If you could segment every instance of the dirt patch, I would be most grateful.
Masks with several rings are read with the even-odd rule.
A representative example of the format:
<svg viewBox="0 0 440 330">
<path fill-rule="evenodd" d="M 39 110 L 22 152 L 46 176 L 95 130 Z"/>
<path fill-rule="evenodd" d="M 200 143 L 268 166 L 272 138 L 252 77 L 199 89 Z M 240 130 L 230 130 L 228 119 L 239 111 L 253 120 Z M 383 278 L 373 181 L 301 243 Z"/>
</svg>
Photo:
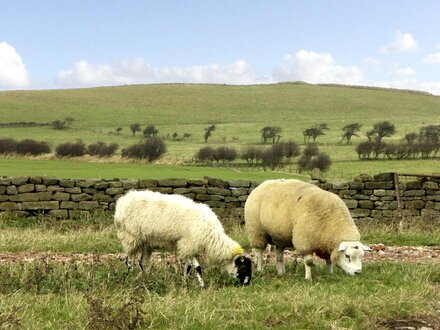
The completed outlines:
<svg viewBox="0 0 440 330">
<path fill-rule="evenodd" d="M 380 329 L 407 330 L 440 330 L 440 320 L 421 320 L 411 319 L 409 320 L 382 320 L 377 323 Z"/>
<path fill-rule="evenodd" d="M 432 247 L 408 246 L 386 246 L 382 244 L 371 245 L 373 252 L 365 254 L 364 261 L 368 262 L 373 261 L 408 262 L 416 263 L 425 262 L 440 262 L 440 246 Z M 115 259 L 123 260 L 125 257 L 122 253 L 117 254 L 113 253 L 95 253 L 83 254 L 75 253 L 71 254 L 67 253 L 35 253 L 23 252 L 21 253 L 0 253 L 0 263 L 9 262 L 32 262 L 40 260 L 63 262 L 72 262 L 95 263 L 104 262 L 108 260 Z M 153 253 L 152 258 L 152 262 L 174 262 L 176 259 L 173 254 L 167 253 Z M 300 259 L 300 256 L 294 251 L 287 250 L 285 253 L 285 259 Z M 268 259 L 274 259 L 274 253 L 269 251 L 264 255 Z"/>
</svg>

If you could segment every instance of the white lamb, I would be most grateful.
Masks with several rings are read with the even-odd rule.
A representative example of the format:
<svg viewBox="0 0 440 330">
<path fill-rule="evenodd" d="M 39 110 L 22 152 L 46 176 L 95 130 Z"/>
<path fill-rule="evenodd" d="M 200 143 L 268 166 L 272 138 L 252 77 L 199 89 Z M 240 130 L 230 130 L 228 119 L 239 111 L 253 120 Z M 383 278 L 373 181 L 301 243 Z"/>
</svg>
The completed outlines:
<svg viewBox="0 0 440 330">
<path fill-rule="evenodd" d="M 127 255 L 126 261 L 128 269 L 131 270 L 136 254 L 141 253 L 139 264 L 143 272 L 148 263 L 153 250 L 160 249 L 177 252 L 178 257 L 183 258 L 186 262 L 188 272 L 193 266 L 200 284 L 203 288 L 204 284 L 201 274 L 201 268 L 196 258 L 201 258 L 209 264 L 221 265 L 232 276 L 239 279 L 241 285 L 247 285 L 251 283 L 252 264 L 250 259 L 243 255 L 243 248 L 236 242 L 226 235 L 222 225 L 212 210 L 206 205 L 197 203 L 183 196 L 177 195 L 169 195 L 146 190 L 142 191 L 130 191 L 117 200 L 114 220 L 118 237 L 121 241 L 124 251 Z"/>
<path fill-rule="evenodd" d="M 359 242 L 360 235 L 346 205 L 337 195 L 323 190 L 312 184 L 296 180 L 269 180 L 264 182 L 252 191 L 245 204 L 245 220 L 246 230 L 257 257 L 257 270 L 262 271 L 263 252 L 268 244 L 275 245 L 276 267 L 279 274 L 283 274 L 285 270 L 283 256 L 284 248 L 293 247 L 304 257 L 305 271 L 305 279 L 311 279 L 311 269 L 314 253 L 319 257 L 325 259 L 329 273 L 333 273 L 333 263 L 337 264 L 347 273 L 351 275 L 360 274 L 362 269 L 361 260 L 364 252 L 371 249 Z"/>
</svg>

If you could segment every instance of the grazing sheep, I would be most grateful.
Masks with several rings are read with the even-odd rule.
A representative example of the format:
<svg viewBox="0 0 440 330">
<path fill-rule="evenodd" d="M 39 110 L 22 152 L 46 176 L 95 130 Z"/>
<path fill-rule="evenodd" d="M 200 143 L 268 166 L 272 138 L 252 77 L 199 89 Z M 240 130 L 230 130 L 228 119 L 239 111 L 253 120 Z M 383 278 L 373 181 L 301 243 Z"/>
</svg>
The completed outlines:
<svg viewBox="0 0 440 330">
<path fill-rule="evenodd" d="M 136 254 L 141 253 L 139 264 L 143 272 L 148 263 L 153 250 L 158 249 L 177 251 L 177 255 L 186 261 L 187 274 L 193 266 L 199 282 L 203 288 L 204 284 L 201 274 L 201 268 L 197 258 L 202 258 L 209 264 L 221 265 L 232 276 L 239 279 L 241 285 L 247 285 L 251 283 L 252 264 L 250 259 L 243 255 L 243 248 L 236 242 L 226 235 L 222 226 L 216 215 L 207 205 L 196 203 L 190 199 L 179 195 L 169 195 L 146 190 L 142 191 L 131 191 L 118 199 L 116 206 L 114 222 L 117 229 L 117 236 L 121 241 L 124 251 L 127 255 L 126 261 L 128 269 L 131 270 Z"/>
<path fill-rule="evenodd" d="M 333 263 L 337 264 L 347 273 L 351 275 L 359 274 L 362 268 L 361 261 L 364 252 L 371 249 L 359 242 L 360 235 L 346 205 L 337 195 L 323 190 L 312 184 L 296 180 L 269 180 L 264 182 L 251 192 L 245 204 L 245 220 L 246 230 L 257 257 L 257 270 L 262 271 L 263 252 L 268 244 L 275 245 L 276 267 L 279 274 L 283 274 L 285 270 L 283 256 L 284 248 L 293 247 L 304 257 L 306 279 L 311 279 L 311 267 L 313 263 L 313 252 L 319 257 L 325 259 L 329 273 L 333 273 Z"/>
</svg>

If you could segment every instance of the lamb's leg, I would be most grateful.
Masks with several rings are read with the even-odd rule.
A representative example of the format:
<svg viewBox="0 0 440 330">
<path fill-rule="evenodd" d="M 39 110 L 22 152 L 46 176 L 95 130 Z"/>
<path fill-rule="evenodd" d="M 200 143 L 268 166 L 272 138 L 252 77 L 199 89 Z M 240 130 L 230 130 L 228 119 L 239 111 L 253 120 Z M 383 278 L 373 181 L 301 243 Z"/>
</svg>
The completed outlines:
<svg viewBox="0 0 440 330">
<path fill-rule="evenodd" d="M 141 257 L 139 261 L 139 265 L 143 273 L 144 271 L 145 273 L 146 266 L 148 267 L 150 264 L 150 259 L 152 252 L 152 250 L 147 248 L 142 249 L 142 253 Z"/>
<path fill-rule="evenodd" d="M 313 265 L 313 254 L 309 254 L 304 256 L 305 274 L 305 279 L 310 280 L 312 279 L 311 270 L 313 269 L 311 268 Z"/>
<path fill-rule="evenodd" d="M 333 274 L 333 264 L 330 259 L 326 259 L 325 261 L 326 261 L 327 272 L 330 274 Z"/>
<path fill-rule="evenodd" d="M 285 273 L 284 256 L 284 248 L 277 246 L 275 246 L 276 267 L 277 270 L 279 275 L 281 275 Z"/>
<path fill-rule="evenodd" d="M 264 250 L 259 248 L 254 248 L 256 259 L 257 267 L 257 271 L 260 272 L 262 271 L 263 267 L 263 254 Z"/>
</svg>

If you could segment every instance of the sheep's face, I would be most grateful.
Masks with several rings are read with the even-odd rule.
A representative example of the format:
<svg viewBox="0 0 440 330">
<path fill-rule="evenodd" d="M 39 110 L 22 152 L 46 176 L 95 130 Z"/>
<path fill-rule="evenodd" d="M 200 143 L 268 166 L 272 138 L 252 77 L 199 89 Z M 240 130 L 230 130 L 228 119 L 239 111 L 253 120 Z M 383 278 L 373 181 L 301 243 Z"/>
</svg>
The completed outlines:
<svg viewBox="0 0 440 330">
<path fill-rule="evenodd" d="M 242 255 L 239 255 L 234 258 L 232 262 L 226 265 L 225 268 L 229 275 L 239 280 L 240 285 L 246 286 L 251 284 L 252 272 L 252 263 L 250 258 Z"/>
<path fill-rule="evenodd" d="M 361 273 L 362 267 L 361 260 L 364 254 L 364 251 L 370 251 L 371 248 L 359 242 L 343 242 L 339 244 L 338 252 L 338 256 L 336 261 L 337 265 L 341 267 L 347 274 L 352 275 L 356 275 Z"/>
</svg>

